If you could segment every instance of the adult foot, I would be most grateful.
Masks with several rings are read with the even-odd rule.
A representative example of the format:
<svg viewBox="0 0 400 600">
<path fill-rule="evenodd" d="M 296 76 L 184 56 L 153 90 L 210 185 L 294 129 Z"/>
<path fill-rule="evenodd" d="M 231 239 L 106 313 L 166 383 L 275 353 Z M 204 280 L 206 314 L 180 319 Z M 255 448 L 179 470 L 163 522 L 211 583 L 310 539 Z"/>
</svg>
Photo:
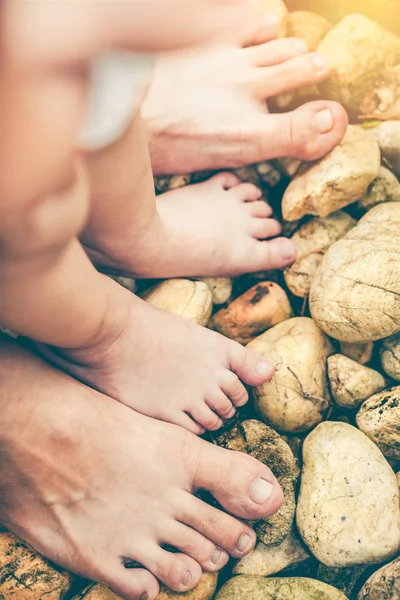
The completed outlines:
<svg viewBox="0 0 400 600">
<path fill-rule="evenodd" d="M 278 94 L 291 91 L 297 87 L 316 84 L 328 76 L 330 68 L 325 57 L 317 53 L 309 53 L 304 41 L 288 38 L 270 40 L 277 33 L 269 27 L 269 37 L 261 44 L 247 48 L 220 46 L 178 52 L 160 59 L 155 71 L 153 81 L 141 110 L 148 132 L 153 170 L 156 174 L 169 173 L 184 173 L 199 170 L 231 168 L 279 157 L 291 157 L 303 160 L 315 160 L 323 156 L 339 143 L 345 132 L 347 124 L 347 115 L 339 104 L 327 101 L 310 102 L 294 111 L 283 114 L 269 114 L 266 100 Z"/>
<path fill-rule="evenodd" d="M 229 554 L 238 558 L 248 553 L 255 544 L 255 535 L 251 528 L 234 517 L 206 504 L 193 495 L 200 489 L 208 490 L 227 511 L 241 518 L 263 518 L 275 512 L 282 502 L 282 493 L 278 483 L 268 468 L 249 456 L 221 449 L 193 436 L 182 428 L 142 416 L 54 370 L 15 345 L 3 341 L 0 345 L 1 404 L 0 443 L 2 459 L 0 465 L 0 521 L 50 559 L 81 576 L 104 583 L 127 600 L 155 600 L 159 589 L 157 579 L 178 592 L 188 591 L 198 583 L 202 569 L 215 572 L 226 564 Z M 166 550 L 166 546 L 176 548 L 176 553 Z M 135 563 L 142 566 L 129 569 Z"/>
<path fill-rule="evenodd" d="M 217 430 L 222 424 L 222 420 L 233 417 L 236 408 L 245 404 L 249 398 L 244 384 L 259 385 L 271 378 L 274 366 L 255 353 L 217 333 L 149 305 L 115 283 L 116 294 L 110 301 L 110 314 L 103 324 L 97 340 L 77 349 L 60 350 L 56 352 L 43 348 L 44 355 L 78 379 L 145 415 L 182 426 L 195 434 L 201 434 L 206 430 Z"/>
<path fill-rule="evenodd" d="M 186 276 L 233 276 L 245 273 L 283 268 L 295 260 L 295 247 L 289 239 L 275 237 L 282 231 L 279 222 L 270 218 L 272 210 L 268 204 L 261 200 L 261 191 L 251 184 L 241 183 L 233 173 L 221 173 L 202 183 L 167 192 L 157 198 L 157 211 L 152 222 L 145 229 L 141 227 L 121 243 L 113 239 L 95 240 L 101 251 L 92 249 L 88 250 L 93 261 L 98 265 L 143 278 L 162 278 Z"/>
</svg>

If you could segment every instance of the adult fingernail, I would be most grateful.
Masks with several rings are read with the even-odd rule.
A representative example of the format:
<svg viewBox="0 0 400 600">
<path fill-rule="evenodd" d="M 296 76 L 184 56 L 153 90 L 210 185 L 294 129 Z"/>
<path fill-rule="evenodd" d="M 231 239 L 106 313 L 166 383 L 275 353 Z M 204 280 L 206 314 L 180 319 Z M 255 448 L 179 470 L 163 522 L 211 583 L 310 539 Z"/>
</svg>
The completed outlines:
<svg viewBox="0 0 400 600">
<path fill-rule="evenodd" d="M 321 74 L 325 73 L 329 70 L 329 66 L 325 58 L 325 57 L 320 54 L 315 54 L 312 58 L 312 60 L 315 70 L 317 74 Z"/>
<path fill-rule="evenodd" d="M 192 575 L 190 571 L 188 570 L 182 574 L 182 576 L 181 580 L 183 585 L 186 586 L 189 584 L 192 578 Z"/>
<path fill-rule="evenodd" d="M 317 131 L 322 134 L 329 132 L 333 127 L 334 123 L 334 119 L 331 110 L 327 109 L 323 109 L 317 113 L 314 118 L 314 124 Z"/>
<path fill-rule="evenodd" d="M 250 489 L 249 494 L 251 500 L 257 504 L 263 504 L 271 495 L 273 491 L 274 487 L 270 482 L 262 478 L 257 478 L 253 483 Z"/>
<path fill-rule="evenodd" d="M 214 550 L 211 556 L 211 562 L 216 565 L 218 565 L 221 561 L 224 555 L 224 553 L 220 548 L 219 550 L 218 548 Z"/>
<path fill-rule="evenodd" d="M 296 257 L 296 249 L 292 241 L 288 240 L 290 239 L 283 238 L 281 242 L 279 250 L 281 255 L 283 259 L 289 261 L 293 261 Z"/>
<path fill-rule="evenodd" d="M 249 534 L 248 534 L 243 533 L 240 538 L 237 545 L 237 549 L 240 553 L 244 553 L 245 552 L 251 547 L 252 543 L 252 539 Z"/>
<path fill-rule="evenodd" d="M 256 374 L 260 376 L 267 376 L 273 372 L 273 366 L 271 363 L 264 360 L 262 360 L 258 362 L 256 369 Z"/>
<path fill-rule="evenodd" d="M 292 42 L 292 47 L 295 52 L 301 54 L 308 52 L 308 47 L 306 43 L 303 40 L 299 39 L 294 39 Z"/>
</svg>

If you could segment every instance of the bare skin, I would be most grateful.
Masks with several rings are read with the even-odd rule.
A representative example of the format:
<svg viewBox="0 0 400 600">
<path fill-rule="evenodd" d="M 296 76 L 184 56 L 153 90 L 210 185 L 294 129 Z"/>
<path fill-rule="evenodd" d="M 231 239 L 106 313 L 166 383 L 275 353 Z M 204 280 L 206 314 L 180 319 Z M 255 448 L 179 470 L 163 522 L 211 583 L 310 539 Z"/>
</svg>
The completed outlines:
<svg viewBox="0 0 400 600">
<path fill-rule="evenodd" d="M 126 300 L 125 309 L 117 322 L 112 315 L 113 327 L 108 328 L 107 321 L 103 324 L 102 335 L 98 342 L 77 348 L 60 350 L 56 353 L 48 349 L 43 351 L 47 357 L 77 378 L 145 415 L 180 425 L 196 434 L 221 427 L 223 420 L 233 416 L 236 408 L 245 404 L 249 397 L 243 382 L 249 385 L 259 385 L 273 375 L 273 366 L 242 346 L 214 332 L 151 306 L 121 288 Z M 105 338 L 104 333 L 108 329 L 109 333 Z"/>
<path fill-rule="evenodd" d="M 269 114 L 266 100 L 278 94 L 287 92 L 301 86 L 315 84 L 328 77 L 330 69 L 324 56 L 317 53 L 308 53 L 303 41 L 291 39 L 274 39 L 277 28 L 270 27 L 256 46 L 243 48 L 239 44 L 212 46 L 172 53 L 159 59 L 154 73 L 153 80 L 142 108 L 142 112 L 149 138 L 152 167 L 155 173 L 184 173 L 200 170 L 232 168 L 280 157 L 290 157 L 311 161 L 322 157 L 341 141 L 347 126 L 347 114 L 338 103 L 326 101 L 310 102 L 292 112 L 280 114 Z"/>
<path fill-rule="evenodd" d="M 110 249 L 106 252 L 86 247 L 95 263 L 140 278 L 160 278 L 194 276 L 234 276 L 246 273 L 283 268 L 295 259 L 295 249 L 289 239 L 275 237 L 282 231 L 279 222 L 271 218 L 272 208 L 261 198 L 262 192 L 251 183 L 242 183 L 234 174 L 226 172 L 215 176 L 206 182 L 167 192 L 157 198 L 157 210 L 152 221 L 145 230 L 136 229 L 121 245 L 121 236 L 110 236 L 104 244 L 92 238 L 90 243 L 100 248 Z M 120 248 L 112 249 L 113 240 L 118 240 Z"/>
<path fill-rule="evenodd" d="M 271 217 L 271 208 L 261 199 L 261 192 L 252 184 L 243 184 L 231 173 L 222 173 L 203 183 L 171 191 L 156 198 L 146 137 L 141 117 L 138 112 L 123 135 L 114 143 L 99 151 L 87 153 L 85 157 L 90 179 L 92 212 L 88 223 L 81 235 L 81 240 L 95 264 L 142 278 L 193 276 L 215 276 L 232 275 L 283 268 L 295 260 L 295 247 L 289 239 L 277 238 L 281 230 L 280 224 Z"/>
<path fill-rule="evenodd" d="M 96 156 L 95 166 L 112 166 L 116 171 L 104 170 L 103 182 L 121 178 L 120 195 L 108 195 L 112 188 L 104 185 L 103 195 L 97 195 L 98 188 L 93 188 L 92 198 L 85 167 L 73 151 L 73 143 L 78 135 L 87 84 L 80 70 L 70 69 L 68 77 L 58 63 L 27 67 L 19 54 L 25 48 L 18 45 L 4 72 L 3 104 L 7 126 L 6 137 L 12 156 L 21 157 L 21 170 L 2 168 L 2 183 L 7 201 L 1 204 L 2 215 L 0 233 L 2 252 L 0 257 L 1 319 L 6 326 L 41 343 L 58 348 L 51 356 L 63 357 L 65 369 L 93 387 L 148 415 L 183 425 L 196 433 L 220 425 L 221 419 L 233 413 L 234 407 L 245 402 L 248 397 L 243 382 L 251 385 L 264 383 L 272 374 L 272 365 L 257 355 L 212 332 L 151 308 L 110 279 L 97 272 L 89 260 L 77 238 L 90 214 L 86 237 L 95 230 L 111 243 L 119 242 L 121 249 L 141 258 L 150 250 L 144 239 L 154 233 L 153 222 L 158 219 L 148 154 L 140 128 L 140 119 L 136 118 L 123 138 Z M 223 192 L 223 201 L 232 203 L 233 225 L 240 207 L 249 242 L 257 243 L 249 230 L 253 217 L 246 215 L 244 203 L 215 185 L 216 197 Z M 136 135 L 138 152 L 130 170 L 118 169 L 119 161 L 109 161 L 109 152 L 115 159 L 132 137 Z M 154 240 L 153 250 L 160 260 L 167 240 Z M 9 154 L 3 153 L 2 166 L 8 167 Z M 36 169 L 31 173 L 30 156 L 36 160 Z M 184 252 L 188 242 L 187 238 L 180 244 L 180 253 Z M 179 257 L 175 254 L 173 267 L 177 268 Z M 140 395 L 132 393 L 135 386 L 141 389 Z M 132 237 L 133 247 L 123 233 Z M 275 224 L 266 217 L 265 223 Z M 252 187 L 251 194 L 259 194 Z"/>
<path fill-rule="evenodd" d="M 202 569 L 215 572 L 226 564 L 229 554 L 238 558 L 248 553 L 255 544 L 255 534 L 247 524 L 206 504 L 193 495 L 200 489 L 208 489 L 226 510 L 240 518 L 261 518 L 276 512 L 283 500 L 279 485 L 269 469 L 251 457 L 221 449 L 198 438 L 181 428 L 139 415 L 50 367 L 14 343 L 0 337 L 1 414 L 0 439 L 2 459 L 0 466 L 0 521 L 50 559 L 80 575 L 106 584 L 128 600 L 154 599 L 158 592 L 157 578 L 175 591 L 185 591 L 197 585 Z M 144 567 L 139 569 L 124 569 L 124 561 L 135 561 Z M 179 552 L 174 554 L 162 549 L 163 544 L 173 545 Z"/>
</svg>

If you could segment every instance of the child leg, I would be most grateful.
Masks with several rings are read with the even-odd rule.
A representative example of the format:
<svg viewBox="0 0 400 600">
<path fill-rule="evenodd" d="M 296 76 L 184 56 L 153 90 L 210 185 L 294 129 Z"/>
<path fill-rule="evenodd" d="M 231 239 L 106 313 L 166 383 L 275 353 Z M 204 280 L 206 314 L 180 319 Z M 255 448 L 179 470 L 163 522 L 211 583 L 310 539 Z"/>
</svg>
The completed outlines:
<svg viewBox="0 0 400 600">
<path fill-rule="evenodd" d="M 87 70 L 82 71 L 75 63 L 42 63 L 37 56 L 37 64 L 31 65 L 32 54 L 20 56 L 18 44 L 7 56 L 2 101 L 7 127 L 7 152 L 1 155 L 1 182 L 6 201 L 2 202 L 0 234 L 1 246 L 0 283 L 2 298 L 0 320 L 6 326 L 34 339 L 59 348 L 57 354 L 64 357 L 64 368 L 82 380 L 145 414 L 182 425 L 199 434 L 204 427 L 217 428 L 221 423 L 221 417 L 231 416 L 235 405 L 243 404 L 248 398 L 242 382 L 259 385 L 272 375 L 272 366 L 255 354 L 215 333 L 152 308 L 94 269 L 77 240 L 90 209 L 84 175 L 74 167 L 72 144 L 78 134 L 87 85 L 85 78 Z M 20 160 L 21 168 L 18 172 L 8 160 L 15 155 Z M 148 190 L 149 173 L 144 173 L 143 190 Z M 154 196 L 147 205 L 154 213 Z"/>
</svg>

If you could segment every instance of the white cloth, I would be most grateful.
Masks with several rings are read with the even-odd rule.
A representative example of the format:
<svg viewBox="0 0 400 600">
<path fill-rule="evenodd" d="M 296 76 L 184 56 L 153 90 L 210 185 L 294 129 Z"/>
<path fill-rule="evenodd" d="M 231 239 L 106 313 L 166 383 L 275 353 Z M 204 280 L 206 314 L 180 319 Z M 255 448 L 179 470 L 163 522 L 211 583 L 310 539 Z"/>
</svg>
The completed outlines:
<svg viewBox="0 0 400 600">
<path fill-rule="evenodd" d="M 86 118 L 78 141 L 80 146 L 87 150 L 97 150 L 107 146 L 115 141 L 124 133 L 132 118 L 135 110 L 139 107 L 150 80 L 154 62 L 156 56 L 149 54 L 139 54 L 128 52 L 113 52 L 101 57 L 93 63 L 91 71 L 91 81 Z"/>
</svg>

